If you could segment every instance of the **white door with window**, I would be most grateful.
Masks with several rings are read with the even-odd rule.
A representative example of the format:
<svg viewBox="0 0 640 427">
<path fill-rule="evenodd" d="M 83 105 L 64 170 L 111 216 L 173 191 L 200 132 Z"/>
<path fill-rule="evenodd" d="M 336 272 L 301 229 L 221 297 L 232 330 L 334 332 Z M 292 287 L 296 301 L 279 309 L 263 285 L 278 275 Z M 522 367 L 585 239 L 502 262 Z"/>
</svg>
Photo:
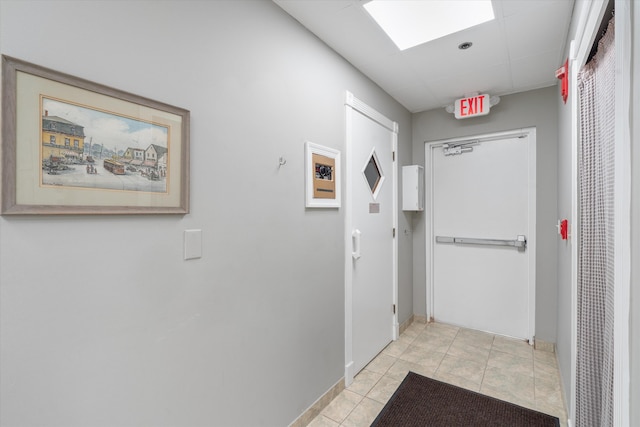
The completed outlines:
<svg viewBox="0 0 640 427">
<path fill-rule="evenodd" d="M 347 383 L 395 338 L 396 318 L 394 306 L 396 300 L 395 247 L 396 198 L 395 181 L 396 169 L 393 152 L 397 143 L 397 125 L 351 96 L 347 101 L 347 205 L 345 242 L 346 246 L 346 377 Z"/>
<path fill-rule="evenodd" d="M 512 132 L 488 135 L 470 139 L 449 140 L 426 144 L 426 158 L 429 168 L 427 189 L 430 193 L 430 225 L 427 232 L 427 275 L 431 283 L 427 304 L 435 321 L 516 338 L 532 340 L 534 335 L 535 285 L 535 128 Z"/>
</svg>

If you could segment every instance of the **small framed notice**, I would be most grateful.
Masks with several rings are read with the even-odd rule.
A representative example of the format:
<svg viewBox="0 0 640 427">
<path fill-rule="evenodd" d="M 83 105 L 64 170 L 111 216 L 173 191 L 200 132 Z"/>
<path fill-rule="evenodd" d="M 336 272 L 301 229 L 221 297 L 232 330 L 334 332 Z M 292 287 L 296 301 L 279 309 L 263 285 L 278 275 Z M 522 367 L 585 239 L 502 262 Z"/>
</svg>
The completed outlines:
<svg viewBox="0 0 640 427">
<path fill-rule="evenodd" d="M 340 207 L 340 183 L 339 179 L 340 151 L 307 141 L 305 144 L 305 156 L 306 160 L 305 165 L 306 207 L 310 207 L 333 208 Z"/>
</svg>

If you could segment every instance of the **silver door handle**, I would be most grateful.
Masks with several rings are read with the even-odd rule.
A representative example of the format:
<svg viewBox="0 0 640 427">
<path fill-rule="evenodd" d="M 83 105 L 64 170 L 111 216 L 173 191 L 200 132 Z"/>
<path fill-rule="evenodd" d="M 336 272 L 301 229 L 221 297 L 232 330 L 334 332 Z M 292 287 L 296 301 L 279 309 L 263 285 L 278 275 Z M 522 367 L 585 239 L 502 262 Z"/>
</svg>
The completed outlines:
<svg viewBox="0 0 640 427">
<path fill-rule="evenodd" d="M 356 229 L 352 231 L 352 248 L 353 246 L 352 255 L 353 259 L 357 260 L 361 257 L 360 242 L 361 233 L 360 230 Z"/>
<path fill-rule="evenodd" d="M 527 242 L 525 235 L 518 235 L 515 240 L 488 239 L 470 238 L 451 237 L 441 236 L 436 236 L 436 242 L 439 243 L 467 244 L 476 245 L 508 246 L 516 247 L 517 249 L 522 251 L 525 250 Z"/>
</svg>

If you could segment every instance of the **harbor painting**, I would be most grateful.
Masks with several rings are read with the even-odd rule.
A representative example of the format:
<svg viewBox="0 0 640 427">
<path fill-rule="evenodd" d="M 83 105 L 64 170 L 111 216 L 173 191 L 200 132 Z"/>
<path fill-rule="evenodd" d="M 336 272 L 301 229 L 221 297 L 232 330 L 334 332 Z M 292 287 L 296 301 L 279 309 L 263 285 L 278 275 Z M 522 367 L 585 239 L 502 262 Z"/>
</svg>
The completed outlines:
<svg viewBox="0 0 640 427">
<path fill-rule="evenodd" d="M 190 123 L 190 110 L 165 103 L 4 55 L 0 55 L 2 88 L 0 155 L 0 215 L 125 215 L 170 214 L 183 215 L 189 213 Z"/>
<path fill-rule="evenodd" d="M 41 159 L 42 163 L 41 185 L 48 186 L 78 187 L 92 189 L 160 193 L 166 193 L 169 173 L 169 133 L 167 127 L 106 112 L 88 108 L 60 100 L 42 97 Z"/>
</svg>

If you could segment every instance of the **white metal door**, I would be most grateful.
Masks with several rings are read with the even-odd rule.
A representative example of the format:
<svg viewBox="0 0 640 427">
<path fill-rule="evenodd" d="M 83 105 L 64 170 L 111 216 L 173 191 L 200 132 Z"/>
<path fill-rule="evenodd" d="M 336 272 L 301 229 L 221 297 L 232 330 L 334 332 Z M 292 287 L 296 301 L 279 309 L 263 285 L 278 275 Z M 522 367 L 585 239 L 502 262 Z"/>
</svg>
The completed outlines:
<svg viewBox="0 0 640 427">
<path fill-rule="evenodd" d="M 433 295 L 433 317 L 437 321 L 522 339 L 532 339 L 534 326 L 535 274 L 535 130 L 514 136 L 500 135 L 485 138 L 479 142 L 470 140 L 431 145 L 431 240 Z"/>
<path fill-rule="evenodd" d="M 378 113 L 367 108 L 361 109 L 347 108 L 347 137 L 349 170 L 347 180 L 348 191 L 347 240 L 347 282 L 351 281 L 351 356 L 347 345 L 347 370 L 351 366 L 351 371 L 347 373 L 347 381 L 364 367 L 389 343 L 394 339 L 395 267 L 394 227 L 395 221 L 395 168 L 393 154 L 396 142 L 396 125 L 380 116 L 378 121 L 373 119 Z"/>
</svg>

